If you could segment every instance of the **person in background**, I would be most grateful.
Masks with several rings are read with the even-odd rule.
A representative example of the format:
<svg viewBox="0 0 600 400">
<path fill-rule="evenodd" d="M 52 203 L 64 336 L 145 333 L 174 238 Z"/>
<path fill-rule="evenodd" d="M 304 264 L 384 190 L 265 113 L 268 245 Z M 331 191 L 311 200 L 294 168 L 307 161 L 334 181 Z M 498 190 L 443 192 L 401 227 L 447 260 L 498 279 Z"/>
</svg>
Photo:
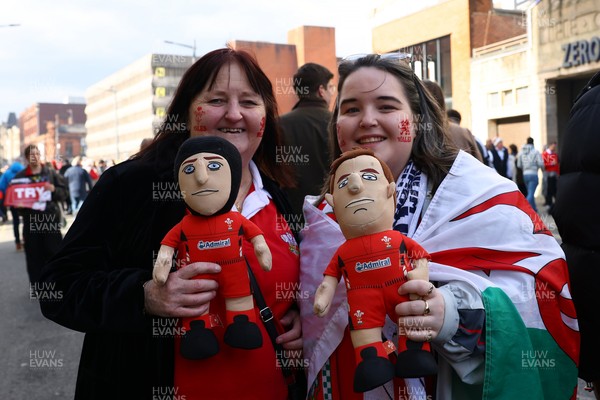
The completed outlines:
<svg viewBox="0 0 600 400">
<path fill-rule="evenodd" d="M 63 203 L 63 211 L 64 211 L 66 215 L 71 215 L 73 214 L 70 191 L 67 196 L 67 197 Z M 63 164 L 62 165 L 59 170 L 59 174 L 64 177 L 66 172 L 70 167 L 71 169 L 71 163 L 69 160 L 65 159 Z"/>
<path fill-rule="evenodd" d="M 340 282 L 326 318 L 313 315 L 314 292 L 323 279 L 323 269 L 344 239 L 339 227 L 330 216 L 332 210 L 320 199 L 305 203 L 304 212 L 309 229 L 304 230 L 301 243 L 301 287 L 311 296 L 300 304 L 311 399 L 379 399 L 412 397 L 445 399 L 522 398 L 524 393 L 533 398 L 571 398 L 576 390 L 579 337 L 568 289 L 568 273 L 563 253 L 556 241 L 527 203 L 513 182 L 503 178 L 448 141 L 446 117 L 407 64 L 386 54 L 368 56 L 340 62 L 338 95 L 330 129 L 333 157 L 356 147 L 366 147 L 389 166 L 396 181 L 397 206 L 394 218 L 394 228 L 420 244 L 431 256 L 429 281 L 415 279 L 404 283 L 399 290 L 400 295 L 416 294 L 419 298 L 396 305 L 397 321 L 390 321 L 383 333 L 393 342 L 398 328 L 412 341 L 429 341 L 437 356 L 439 371 L 436 379 L 400 380 L 363 395 L 353 392 L 354 353 L 349 336 L 345 284 Z M 543 368 L 537 361 L 534 349 L 551 349 L 555 368 Z M 545 300 L 538 306 L 539 297 Z"/>
<path fill-rule="evenodd" d="M 553 141 L 542 154 L 544 165 L 546 185 L 545 198 L 545 205 L 548 209 L 548 213 L 552 214 L 555 199 L 557 190 L 557 182 L 560 174 L 559 159 L 556 149 L 557 143 Z"/>
<path fill-rule="evenodd" d="M 99 174 L 97 171 L 96 165 L 94 160 L 86 157 L 85 157 L 81 159 L 82 166 L 84 170 L 88 173 L 92 181 L 92 186 L 96 183 L 99 178 Z"/>
<path fill-rule="evenodd" d="M 62 239 L 60 228 L 62 221 L 62 217 L 59 203 L 65 199 L 67 194 L 66 186 L 62 186 L 62 181 L 55 170 L 46 166 L 42 163 L 39 148 L 35 145 L 30 145 L 25 148 L 24 155 L 27 162 L 27 167 L 16 174 L 10 184 L 43 184 L 44 193 L 39 196 L 38 202 L 35 208 L 18 207 L 19 212 L 23 219 L 23 238 L 25 242 L 25 250 L 27 269 L 31 284 L 35 286 L 40 279 L 42 267 L 58 249 Z M 49 192 L 48 198 L 43 197 Z"/>
<path fill-rule="evenodd" d="M 502 138 L 498 137 L 493 139 L 493 146 L 489 152 L 489 164 L 502 176 L 509 179 L 512 179 L 514 166 L 510 161 L 511 161 L 510 153 L 506 147 L 504 147 Z"/>
<path fill-rule="evenodd" d="M 335 92 L 335 86 L 331 81 L 333 77 L 333 73 L 323 66 L 315 63 L 307 63 L 299 68 L 293 78 L 294 90 L 299 99 L 290 112 L 281 116 L 280 120 L 283 134 L 282 138 L 285 145 L 281 152 L 280 159 L 290 158 L 289 164 L 294 168 L 297 187 L 286 190 L 294 212 L 298 216 L 302 216 L 302 206 L 306 195 L 318 195 L 327 175 L 330 162 L 327 128 L 331 117 L 330 104 Z M 302 157 L 296 160 L 298 156 Z"/>
<path fill-rule="evenodd" d="M 152 143 L 153 139 L 151 138 L 145 138 L 141 141 L 139 151 L 143 151 L 146 147 Z"/>
<path fill-rule="evenodd" d="M 488 159 L 488 152 L 485 145 L 474 135 L 469 131 L 474 139 L 478 150 L 481 157 L 481 161 L 486 165 L 488 165 L 487 161 Z M 462 118 L 461 114 L 457 110 L 453 109 L 448 109 L 446 113 L 448 118 L 448 120 L 451 124 L 453 123 L 460 126 Z"/>
<path fill-rule="evenodd" d="M 10 182 L 15 176 L 15 175 L 21 171 L 25 168 L 19 161 L 14 161 L 10 166 L 0 178 L 0 193 L 2 196 L 2 202 L 4 205 L 4 198 L 6 194 L 6 190 Z M 13 232 L 15 240 L 15 246 L 17 251 L 21 251 L 23 248 L 23 244 L 21 240 L 20 227 L 20 216 L 18 212 L 17 208 L 11 206 L 7 208 L 11 212 L 13 227 Z"/>
<path fill-rule="evenodd" d="M 106 161 L 102 159 L 101 158 L 98 162 L 98 171 L 100 175 L 104 173 L 107 168 L 108 168 L 107 165 Z"/>
<path fill-rule="evenodd" d="M 539 183 L 538 170 L 543 168 L 543 161 L 540 153 L 535 149 L 533 138 L 529 137 L 518 156 L 516 166 L 523 170 L 523 179 L 527 189 L 527 200 L 533 210 L 537 212 L 537 208 L 535 198 L 535 192 Z"/>
<path fill-rule="evenodd" d="M 86 170 L 82 166 L 81 161 L 81 157 L 77 156 L 72 159 L 71 168 L 67 169 L 64 176 L 68 180 L 68 184 L 71 201 L 72 212 L 77 213 L 87 196 L 93 185 L 92 179 Z"/>
<path fill-rule="evenodd" d="M 562 241 L 562 247 L 565 252 L 569 268 L 572 294 L 581 333 L 581 352 L 579 370 L 579 377 L 588 383 L 588 388 L 593 389 L 596 399 L 600 399 L 600 343 L 597 337 L 600 315 L 600 298 L 597 294 L 600 277 L 600 209 L 597 204 L 600 193 L 600 158 L 597 153 L 600 146 L 600 136 L 597 131 L 600 121 L 600 72 L 597 72 L 577 97 L 571 110 L 569 120 L 561 143 L 560 164 L 561 177 L 558 181 L 558 188 L 553 213 Z"/>
<path fill-rule="evenodd" d="M 449 130 L 448 130 L 451 139 L 458 148 L 470 154 L 480 161 L 482 161 L 482 157 L 478 149 L 475 139 L 469 130 L 461 127 L 448 119 L 449 125 Z M 446 116 L 446 110 L 445 101 L 442 89 L 437 83 L 429 80 L 426 80 L 422 83 L 436 101 L 441 110 L 442 110 Z"/>
<path fill-rule="evenodd" d="M 45 267 L 42 279 L 55 285 L 63 294 L 62 300 L 40 303 L 43 315 L 59 324 L 85 333 L 75 395 L 75 399 L 91 400 L 113 398 L 149 399 L 157 393 L 177 393 L 177 397 L 191 399 L 286 399 L 289 390 L 265 323 L 259 323 L 264 346 L 250 351 L 232 348 L 223 344 L 225 309 L 224 299 L 211 275 L 220 270 L 220 265 L 202 262 L 187 264 L 182 250 L 174 261 L 175 269 L 162 287 L 152 281 L 152 270 L 162 239 L 187 213 L 173 173 L 175 157 L 180 146 L 187 138 L 197 136 L 219 136 L 234 144 L 243 158 L 240 189 L 234 201 L 235 209 L 262 229 L 273 257 L 273 270 L 265 273 L 260 267 L 249 242 L 243 242 L 243 249 L 277 329 L 277 342 L 298 357 L 302 347 L 301 329 L 295 298 L 298 286 L 299 260 L 297 242 L 283 216 L 292 214 L 280 187 L 293 185 L 292 173 L 286 167 L 276 163 L 276 150 L 281 145 L 276 102 L 271 83 L 252 56 L 246 52 L 225 48 L 209 52 L 194 63 L 184 74 L 167 111 L 166 121 L 151 144 L 135 156 L 108 169 L 95 185 L 66 236 L 60 250 Z M 208 310 L 213 314 L 213 330 L 220 341 L 220 352 L 209 360 L 188 360 L 180 356 L 181 318 L 201 316 Z M 266 315 L 255 308 L 257 320 Z"/>
<path fill-rule="evenodd" d="M 524 196 L 527 196 L 527 187 L 524 180 L 523 176 L 523 172 L 522 168 L 517 165 L 518 151 L 518 147 L 514 144 L 509 144 L 510 153 L 514 167 L 513 181 L 516 183 L 519 189 Z"/>
</svg>

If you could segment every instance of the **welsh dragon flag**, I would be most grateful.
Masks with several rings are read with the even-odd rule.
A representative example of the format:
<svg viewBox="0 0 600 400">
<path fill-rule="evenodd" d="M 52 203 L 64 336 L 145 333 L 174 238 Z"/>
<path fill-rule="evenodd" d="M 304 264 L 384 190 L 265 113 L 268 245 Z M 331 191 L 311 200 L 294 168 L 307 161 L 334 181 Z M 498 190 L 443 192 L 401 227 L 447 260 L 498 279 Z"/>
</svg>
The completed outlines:
<svg viewBox="0 0 600 400">
<path fill-rule="evenodd" d="M 574 307 L 569 290 L 568 273 L 564 255 L 555 239 L 512 182 L 501 177 L 491 169 L 461 151 L 448 175 L 440 185 L 415 231 L 408 234 L 431 254 L 430 280 L 439 282 L 462 281 L 477 289 L 481 294 L 485 310 L 485 375 L 483 385 L 483 399 L 576 399 L 579 334 Z M 301 304 L 306 356 L 309 360 L 309 385 L 341 339 L 337 332 L 345 323 L 344 290 L 340 285 L 329 315 L 321 321 L 308 317 L 308 304 Z M 343 240 L 339 228 L 323 212 L 305 203 L 307 226 L 305 237 L 309 241 L 301 244 L 302 263 L 301 282 L 306 290 L 322 278 L 318 273 L 331 255 L 329 251 Z M 456 378 L 449 384 L 437 382 L 452 390 L 443 397 L 462 398 L 470 389 Z M 311 246 L 310 241 L 320 238 L 321 246 Z M 335 243 L 323 244 L 323 235 Z"/>
</svg>

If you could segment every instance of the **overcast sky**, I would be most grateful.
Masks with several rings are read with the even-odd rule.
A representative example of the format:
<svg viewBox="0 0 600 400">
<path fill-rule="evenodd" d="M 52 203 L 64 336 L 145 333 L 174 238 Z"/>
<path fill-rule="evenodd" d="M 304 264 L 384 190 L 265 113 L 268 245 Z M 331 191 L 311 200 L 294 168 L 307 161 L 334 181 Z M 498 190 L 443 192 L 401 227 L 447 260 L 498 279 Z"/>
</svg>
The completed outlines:
<svg viewBox="0 0 600 400">
<path fill-rule="evenodd" d="M 192 49 L 163 43 L 167 40 L 192 45 L 196 39 L 196 54 L 201 55 L 215 48 L 223 47 L 230 39 L 287 43 L 287 31 L 302 25 L 331 26 L 336 27 L 336 53 L 340 56 L 371 51 L 371 12 L 374 0 L 173 0 L 167 1 L 145 0 L 81 0 L 3 0 L 0 7 L 0 121 L 6 121 L 9 112 L 16 112 L 17 116 L 27 107 L 37 102 L 62 102 L 68 96 L 83 97 L 86 88 L 149 53 L 163 53 L 191 55 Z M 21 24 L 17 27 L 7 27 L 8 24 Z"/>
</svg>

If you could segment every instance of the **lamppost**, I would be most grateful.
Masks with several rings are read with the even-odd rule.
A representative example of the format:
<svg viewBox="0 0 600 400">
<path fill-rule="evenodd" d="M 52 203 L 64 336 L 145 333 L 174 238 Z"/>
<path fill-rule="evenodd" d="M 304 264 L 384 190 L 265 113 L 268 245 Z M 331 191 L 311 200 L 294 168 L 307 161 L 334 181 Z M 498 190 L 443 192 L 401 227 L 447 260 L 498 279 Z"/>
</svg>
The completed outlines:
<svg viewBox="0 0 600 400">
<path fill-rule="evenodd" d="M 54 159 L 58 162 L 60 158 L 60 151 L 59 134 L 59 130 L 60 122 L 59 113 L 55 114 L 55 135 L 54 139 L 55 147 L 55 155 Z"/>
<path fill-rule="evenodd" d="M 192 47 L 192 45 L 175 42 L 165 40 L 164 42 L 168 44 L 176 45 L 192 49 L 193 53 L 193 61 L 195 61 L 196 55 L 196 40 L 194 40 L 194 43 Z"/>
</svg>

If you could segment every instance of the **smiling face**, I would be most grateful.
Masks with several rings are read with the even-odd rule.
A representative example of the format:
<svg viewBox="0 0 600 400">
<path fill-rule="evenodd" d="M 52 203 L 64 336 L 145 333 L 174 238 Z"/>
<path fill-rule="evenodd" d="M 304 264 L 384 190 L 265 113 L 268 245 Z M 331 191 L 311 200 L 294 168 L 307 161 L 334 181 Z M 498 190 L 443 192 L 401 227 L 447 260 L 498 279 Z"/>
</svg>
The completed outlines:
<svg viewBox="0 0 600 400">
<path fill-rule="evenodd" d="M 180 166 L 178 174 L 179 186 L 187 205 L 193 210 L 202 215 L 208 216 L 213 214 L 222 209 L 228 201 L 231 191 L 231 170 L 228 161 L 220 155 L 212 153 L 197 153 L 185 159 Z"/>
<path fill-rule="evenodd" d="M 337 220 L 344 235 L 347 239 L 391 229 L 393 224 L 395 183 L 387 181 L 380 163 L 376 158 L 368 155 L 361 155 L 342 162 L 338 167 L 335 173 L 332 194 L 326 194 L 326 200 L 333 207 Z"/>
<path fill-rule="evenodd" d="M 219 71 L 212 87 L 205 87 L 193 100 L 189 109 L 190 120 L 188 121 L 191 137 L 200 136 L 220 136 L 236 146 L 242 157 L 242 165 L 247 166 L 261 142 L 265 127 L 266 111 L 262 97 L 253 90 L 242 68 L 236 63 L 231 63 L 223 66 Z"/>
<path fill-rule="evenodd" d="M 347 77 L 339 94 L 339 114 L 337 120 L 337 139 L 342 152 L 348 151 L 354 147 L 360 147 L 372 149 L 376 155 L 390 167 L 394 176 L 398 177 L 409 159 L 415 135 L 415 130 L 413 124 L 413 113 L 411 109 L 403 87 L 398 79 L 388 72 L 372 67 L 361 67 Z"/>
</svg>

